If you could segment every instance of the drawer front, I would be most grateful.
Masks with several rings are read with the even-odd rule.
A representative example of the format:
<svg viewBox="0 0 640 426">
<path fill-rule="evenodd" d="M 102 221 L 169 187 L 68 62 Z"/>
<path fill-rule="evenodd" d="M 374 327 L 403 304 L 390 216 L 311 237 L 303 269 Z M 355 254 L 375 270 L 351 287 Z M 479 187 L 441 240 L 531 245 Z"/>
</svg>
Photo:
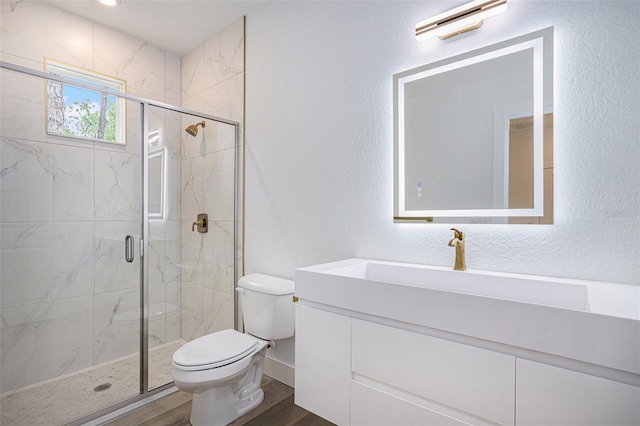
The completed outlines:
<svg viewBox="0 0 640 426">
<path fill-rule="evenodd" d="M 516 424 L 521 425 L 557 425 L 561 424 L 582 425 L 640 425 L 640 388 L 584 374 L 525 360 L 517 359 L 517 407 Z"/>
<path fill-rule="evenodd" d="M 351 417 L 351 425 L 356 426 L 408 426 L 423 425 L 456 426 L 469 424 L 448 416 L 388 394 L 357 382 L 352 382 L 351 391 L 352 408 Z"/>
<path fill-rule="evenodd" d="M 307 307 L 296 304 L 296 332 L 295 355 L 296 362 L 295 377 L 295 403 L 300 406 L 338 425 L 349 425 L 350 409 L 350 389 L 351 373 L 350 369 L 351 331 L 351 318 Z"/>
<path fill-rule="evenodd" d="M 352 324 L 352 368 L 353 372 L 484 419 L 501 424 L 514 425 L 515 412 L 515 357 L 398 329 L 353 319 Z"/>
</svg>

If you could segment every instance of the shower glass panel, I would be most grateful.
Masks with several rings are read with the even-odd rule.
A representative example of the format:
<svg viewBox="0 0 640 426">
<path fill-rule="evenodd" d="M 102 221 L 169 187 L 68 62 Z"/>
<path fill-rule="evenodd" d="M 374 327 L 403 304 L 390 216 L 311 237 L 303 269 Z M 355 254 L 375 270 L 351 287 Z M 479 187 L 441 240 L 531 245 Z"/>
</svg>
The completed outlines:
<svg viewBox="0 0 640 426">
<path fill-rule="evenodd" d="M 149 111 L 149 230 L 150 234 L 149 249 L 149 388 L 153 389 L 172 381 L 171 372 L 172 353 L 186 342 L 212 332 L 234 327 L 235 216 L 236 126 L 194 115 L 150 106 Z M 194 223 L 201 212 L 208 215 L 208 232 L 199 232 Z M 189 127 L 198 124 L 195 136 L 185 131 Z M 160 206 L 158 215 L 152 209 L 152 205 Z"/>
<path fill-rule="evenodd" d="M 149 138 L 148 142 L 149 150 L 148 188 L 149 194 L 149 287 L 148 333 L 149 363 L 148 373 L 149 381 L 149 389 L 154 389 L 173 381 L 171 371 L 173 353 L 184 343 L 181 339 L 181 272 L 180 249 L 180 215 L 181 195 L 180 190 L 181 126 L 180 113 L 151 106 L 149 106 Z"/>
<path fill-rule="evenodd" d="M 140 394 L 140 254 L 142 186 L 141 181 L 141 108 L 139 102 L 126 100 L 127 144 L 121 145 L 49 135 L 46 131 L 45 84 L 43 79 L 1 69 L 0 140 L 0 270 L 0 344 L 1 424 L 62 424 L 93 413 Z M 129 235 L 131 262 L 125 261 L 125 241 Z"/>
</svg>

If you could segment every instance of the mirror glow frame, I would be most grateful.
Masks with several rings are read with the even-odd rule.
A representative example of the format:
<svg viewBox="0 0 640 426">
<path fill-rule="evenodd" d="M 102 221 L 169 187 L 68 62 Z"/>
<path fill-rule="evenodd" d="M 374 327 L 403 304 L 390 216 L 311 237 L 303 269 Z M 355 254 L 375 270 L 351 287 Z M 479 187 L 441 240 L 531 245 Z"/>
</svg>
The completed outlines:
<svg viewBox="0 0 640 426">
<path fill-rule="evenodd" d="M 543 125 L 544 103 L 544 56 L 543 47 L 545 34 L 552 34 L 552 28 L 537 32 L 494 45 L 401 73 L 394 75 L 394 131 L 396 140 L 394 146 L 394 179 L 394 220 L 409 220 L 428 219 L 434 217 L 448 217 L 452 218 L 471 217 L 514 217 L 543 216 Z M 406 208 L 405 191 L 405 159 L 404 86 L 414 81 L 525 50 L 533 49 L 533 80 L 534 154 L 534 208 L 514 209 L 503 208 L 499 209 L 423 210 L 410 210 Z"/>
</svg>

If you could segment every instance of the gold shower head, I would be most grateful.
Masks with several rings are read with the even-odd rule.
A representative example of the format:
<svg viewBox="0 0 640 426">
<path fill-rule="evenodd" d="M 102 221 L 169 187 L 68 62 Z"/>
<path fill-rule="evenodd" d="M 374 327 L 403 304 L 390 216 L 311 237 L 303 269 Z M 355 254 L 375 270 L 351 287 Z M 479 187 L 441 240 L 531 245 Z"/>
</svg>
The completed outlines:
<svg viewBox="0 0 640 426">
<path fill-rule="evenodd" d="M 206 123 L 204 122 L 206 121 L 202 121 L 202 122 L 191 125 L 186 128 L 185 131 L 189 134 L 194 137 L 197 135 L 198 131 L 198 126 L 200 126 L 200 125 L 204 128 Z"/>
</svg>

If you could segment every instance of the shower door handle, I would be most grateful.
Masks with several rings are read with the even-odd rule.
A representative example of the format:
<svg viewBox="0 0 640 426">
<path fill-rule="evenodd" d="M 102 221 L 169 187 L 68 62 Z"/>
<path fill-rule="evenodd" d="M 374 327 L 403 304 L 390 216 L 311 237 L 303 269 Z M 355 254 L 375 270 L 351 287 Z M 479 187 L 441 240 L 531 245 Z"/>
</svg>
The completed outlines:
<svg viewBox="0 0 640 426">
<path fill-rule="evenodd" d="M 127 235 L 125 239 L 125 260 L 130 263 L 132 263 L 134 259 L 134 239 L 132 235 Z"/>
</svg>

